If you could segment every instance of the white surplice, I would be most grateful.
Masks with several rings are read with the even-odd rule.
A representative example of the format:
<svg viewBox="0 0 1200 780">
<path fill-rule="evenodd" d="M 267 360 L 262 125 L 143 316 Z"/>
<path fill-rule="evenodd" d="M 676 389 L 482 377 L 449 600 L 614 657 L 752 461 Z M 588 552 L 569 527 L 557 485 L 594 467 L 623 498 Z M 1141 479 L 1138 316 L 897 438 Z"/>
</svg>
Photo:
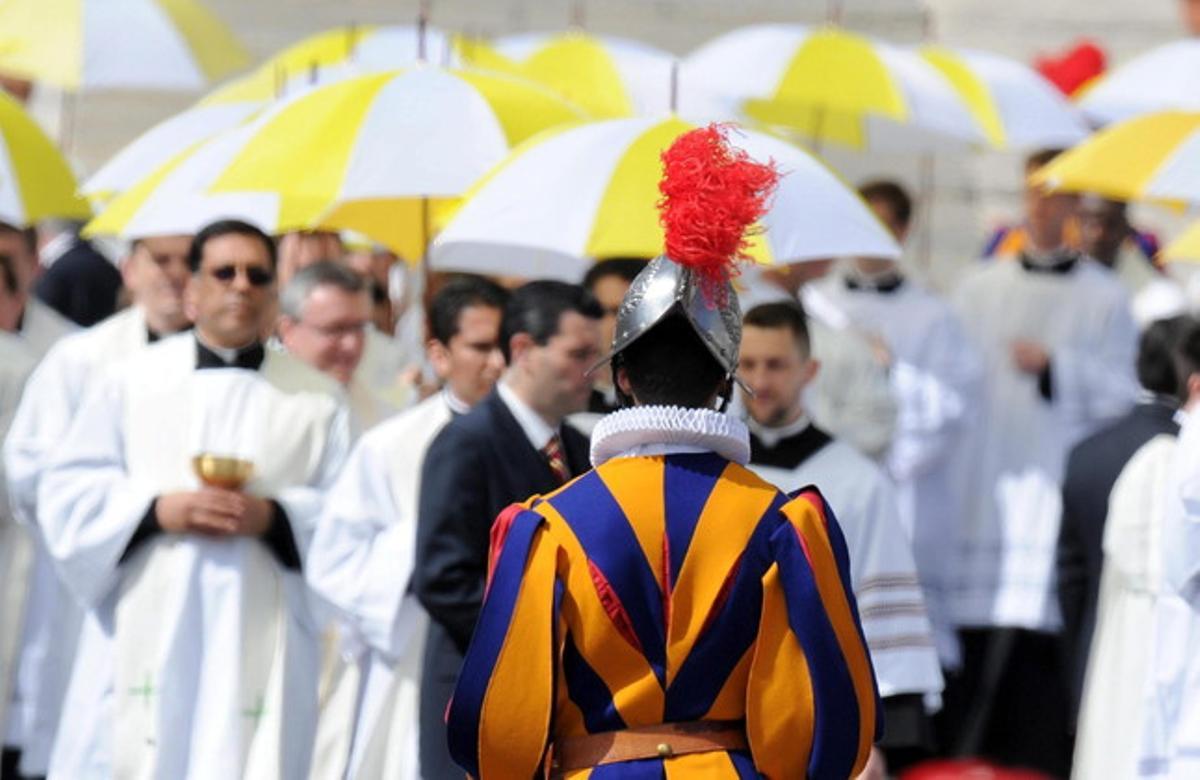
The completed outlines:
<svg viewBox="0 0 1200 780">
<path fill-rule="evenodd" d="M 1111 272 L 1091 260 L 1080 259 L 1066 273 L 1026 270 L 1019 261 L 990 263 L 966 278 L 955 291 L 954 302 L 984 363 L 981 402 L 961 456 L 971 469 L 966 486 L 969 501 L 955 560 L 952 605 L 959 625 L 973 627 L 1004 626 L 1046 631 L 1056 631 L 1062 622 L 1053 592 L 1054 561 L 1061 516 L 1061 480 L 1067 452 L 1074 443 L 1130 409 L 1139 392 L 1134 373 L 1137 334 L 1124 288 Z M 1051 398 L 1047 400 L 1039 391 L 1039 378 L 1018 370 L 1011 353 L 1013 342 L 1022 339 L 1038 342 L 1050 355 Z"/>
<path fill-rule="evenodd" d="M 340 719 L 333 726 L 354 727 L 353 738 L 339 742 L 352 744 L 346 778 L 418 778 L 418 690 L 427 617 L 414 597 L 407 593 L 414 562 L 421 468 L 428 446 L 453 415 L 444 391 L 367 432 L 357 443 L 346 466 L 332 489 L 319 523 L 305 574 L 314 590 L 335 606 L 350 629 L 366 645 L 366 676 L 357 713 L 331 710 L 322 716 Z M 320 777 L 339 776 L 327 772 Z"/>
<path fill-rule="evenodd" d="M 0 462 L 0 739 L 7 733 L 9 721 L 15 716 L 9 707 L 12 689 L 16 681 L 16 670 L 24 619 L 28 576 L 32 560 L 26 532 L 15 523 L 7 487 L 6 470 Z M 0 332 L 0 439 L 5 439 L 19 402 L 26 379 L 36 362 L 36 357 L 25 342 L 18 337 L 5 332 Z M 12 746 L 19 747 L 19 743 L 12 741 Z"/>
<path fill-rule="evenodd" d="M 1165 500 L 1178 438 L 1163 433 L 1143 445 L 1125 466 L 1111 491 L 1103 541 L 1104 556 L 1096 623 L 1083 690 L 1072 771 L 1074 778 L 1135 777 L 1137 772 L 1142 726 L 1146 719 L 1146 682 L 1151 673 L 1155 604 L 1162 587 L 1162 556 L 1161 537 Z"/>
<path fill-rule="evenodd" d="M 940 694 L 944 685 L 933 636 L 909 541 L 900 523 L 894 487 L 882 469 L 846 443 L 833 439 L 820 446 L 793 468 L 762 464 L 756 451 L 748 468 L 786 492 L 816 484 L 829 504 L 846 537 L 851 563 L 851 580 L 881 697 L 920 693 L 932 707 L 940 706 Z M 770 448 L 792 436 L 814 434 L 811 428 L 804 430 L 804 420 L 784 429 L 765 429 L 751 422 L 750 427 L 755 440 Z"/>
<path fill-rule="evenodd" d="M 982 365 L 958 315 L 950 305 L 916 281 L 906 277 L 895 290 L 881 291 L 862 285 L 852 287 L 844 271 L 823 279 L 817 288 L 860 332 L 874 334 L 883 340 L 892 356 L 889 378 L 897 409 L 896 429 L 883 463 L 896 485 L 901 521 L 909 535 L 944 667 L 958 666 L 958 648 L 949 601 L 950 582 L 953 574 L 944 546 L 962 522 L 966 499 L 960 455 L 967 419 L 976 406 Z"/>
<path fill-rule="evenodd" d="M 849 327 L 849 320 L 837 311 L 811 283 L 800 290 L 799 299 L 806 312 L 812 357 L 820 362 L 818 374 L 805 392 L 805 407 L 818 426 L 872 458 L 880 458 L 890 445 L 896 425 L 897 407 L 892 395 L 886 370 L 876 358 L 868 343 Z M 756 305 L 784 300 L 797 301 L 796 297 L 764 280 L 759 267 L 753 266 L 745 270 L 736 283 L 743 314 Z"/>
<path fill-rule="evenodd" d="M 1150 670 L 1146 686 L 1146 721 L 1142 731 L 1138 769 L 1140 777 L 1181 779 L 1200 776 L 1200 639 L 1200 543 L 1200 417 L 1193 410 L 1184 416 L 1163 500 L 1161 545 L 1162 589 L 1155 603 Z"/>
<path fill-rule="evenodd" d="M 149 337 L 142 309 L 131 306 L 88 329 L 68 335 L 53 346 L 30 377 L 29 384 L 4 445 L 4 458 L 19 519 L 29 531 L 35 555 L 32 570 L 12 718 L 8 732 L 10 743 L 22 747 L 21 771 L 30 776 L 46 775 L 74 658 L 84 612 L 57 575 L 36 522 L 38 481 L 53 452 L 66 433 L 97 368 L 124 359 L 146 346 Z"/>
<path fill-rule="evenodd" d="M 315 726 L 318 639 L 307 590 L 299 573 L 285 570 L 260 539 L 155 534 L 133 551 L 127 546 L 156 496 L 199 486 L 191 458 L 204 452 L 252 460 L 254 467 L 245 491 L 276 500 L 284 510 L 301 557 L 306 556 L 325 490 L 332 482 L 348 451 L 349 421 L 333 382 L 288 356 L 268 351 L 260 370 L 196 369 L 196 340 L 190 333 L 165 339 L 96 377 L 66 436 L 40 481 L 38 519 L 60 572 L 75 596 L 89 608 L 49 775 L 59 778 L 303 777 L 308 769 Z"/>
</svg>

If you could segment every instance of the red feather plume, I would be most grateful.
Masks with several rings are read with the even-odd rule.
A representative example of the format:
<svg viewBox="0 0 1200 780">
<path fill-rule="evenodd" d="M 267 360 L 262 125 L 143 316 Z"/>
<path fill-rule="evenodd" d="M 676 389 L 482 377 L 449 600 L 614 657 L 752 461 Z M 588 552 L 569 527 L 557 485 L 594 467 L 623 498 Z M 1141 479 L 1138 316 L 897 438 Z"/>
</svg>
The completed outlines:
<svg viewBox="0 0 1200 780">
<path fill-rule="evenodd" d="M 662 155 L 664 174 L 659 186 L 662 197 L 658 203 L 661 223 L 665 232 L 665 252 L 670 259 L 695 271 L 700 276 L 706 292 L 724 290 L 723 283 L 738 272 L 738 263 L 748 260 L 746 232 L 767 210 L 767 201 L 778 182 L 779 174 L 773 162 L 764 164 L 753 161 L 744 151 L 731 146 L 726 137 L 728 125 L 711 124 L 680 135 Z"/>
</svg>

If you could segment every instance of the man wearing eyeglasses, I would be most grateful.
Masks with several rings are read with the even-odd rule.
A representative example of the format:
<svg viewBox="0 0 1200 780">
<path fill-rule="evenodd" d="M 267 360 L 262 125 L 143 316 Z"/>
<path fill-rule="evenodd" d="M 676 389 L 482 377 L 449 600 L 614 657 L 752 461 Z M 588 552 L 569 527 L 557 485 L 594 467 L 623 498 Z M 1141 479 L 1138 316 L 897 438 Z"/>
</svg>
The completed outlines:
<svg viewBox="0 0 1200 780">
<path fill-rule="evenodd" d="M 335 383 L 288 354 L 265 350 L 260 340 L 275 306 L 275 251 L 272 239 L 245 222 L 221 221 L 199 231 L 190 248 L 186 308 L 194 323 L 194 333 L 167 337 L 93 379 L 88 394 L 40 481 L 38 520 L 62 578 L 89 611 L 50 768 L 51 777 L 307 777 L 315 727 L 319 642 L 300 570 L 323 495 L 347 454 L 350 426 Z"/>
<path fill-rule="evenodd" d="M 371 324 L 371 303 L 366 279 L 344 265 L 331 261 L 321 261 L 298 270 L 281 290 L 279 303 L 280 316 L 276 330 L 280 342 L 287 352 L 334 379 L 345 389 L 356 433 L 366 431 L 397 411 L 364 382 L 358 371 L 365 351 L 367 330 Z"/>
</svg>

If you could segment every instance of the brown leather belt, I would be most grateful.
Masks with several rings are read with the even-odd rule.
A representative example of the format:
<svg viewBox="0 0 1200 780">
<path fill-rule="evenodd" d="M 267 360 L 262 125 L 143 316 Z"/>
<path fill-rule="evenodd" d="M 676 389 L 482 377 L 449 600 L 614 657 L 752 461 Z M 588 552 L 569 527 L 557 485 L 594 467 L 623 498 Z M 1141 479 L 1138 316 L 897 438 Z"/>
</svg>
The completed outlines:
<svg viewBox="0 0 1200 780">
<path fill-rule="evenodd" d="M 740 721 L 694 721 L 690 722 L 661 724 L 559 739 L 553 745 L 551 762 L 552 776 L 556 777 L 568 772 L 618 762 L 650 758 L 663 758 L 705 752 L 748 749 L 748 744 L 743 725 Z"/>
</svg>

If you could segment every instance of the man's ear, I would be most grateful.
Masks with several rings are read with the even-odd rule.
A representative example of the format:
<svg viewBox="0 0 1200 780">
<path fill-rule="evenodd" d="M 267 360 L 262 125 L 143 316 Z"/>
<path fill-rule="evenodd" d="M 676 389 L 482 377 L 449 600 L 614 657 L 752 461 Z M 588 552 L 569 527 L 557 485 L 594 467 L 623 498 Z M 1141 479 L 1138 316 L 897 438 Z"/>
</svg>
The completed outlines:
<svg viewBox="0 0 1200 780">
<path fill-rule="evenodd" d="M 509 365 L 514 368 L 519 365 L 527 354 L 536 344 L 533 338 L 529 333 L 519 332 L 512 335 L 509 342 L 509 352 L 510 356 Z"/>
<path fill-rule="evenodd" d="M 1194 404 L 1200 401 L 1200 373 L 1191 373 L 1186 382 L 1186 393 L 1185 404 Z"/>
<path fill-rule="evenodd" d="M 617 367 L 615 378 L 616 386 L 620 391 L 631 398 L 633 397 L 633 390 L 625 366 Z"/>
<path fill-rule="evenodd" d="M 426 356 L 436 375 L 439 379 L 444 380 L 449 373 L 450 365 L 450 357 L 448 348 L 436 339 L 430 339 L 426 345 Z"/>
<path fill-rule="evenodd" d="M 198 310 L 197 301 L 198 292 L 197 287 L 199 283 L 197 275 L 193 274 L 189 279 L 184 291 L 183 299 L 185 314 L 189 321 L 195 323 L 197 319 Z"/>
<path fill-rule="evenodd" d="M 820 361 L 815 359 L 810 358 L 807 362 L 803 370 L 804 372 L 804 386 L 809 384 L 818 376 L 821 366 Z"/>
</svg>

